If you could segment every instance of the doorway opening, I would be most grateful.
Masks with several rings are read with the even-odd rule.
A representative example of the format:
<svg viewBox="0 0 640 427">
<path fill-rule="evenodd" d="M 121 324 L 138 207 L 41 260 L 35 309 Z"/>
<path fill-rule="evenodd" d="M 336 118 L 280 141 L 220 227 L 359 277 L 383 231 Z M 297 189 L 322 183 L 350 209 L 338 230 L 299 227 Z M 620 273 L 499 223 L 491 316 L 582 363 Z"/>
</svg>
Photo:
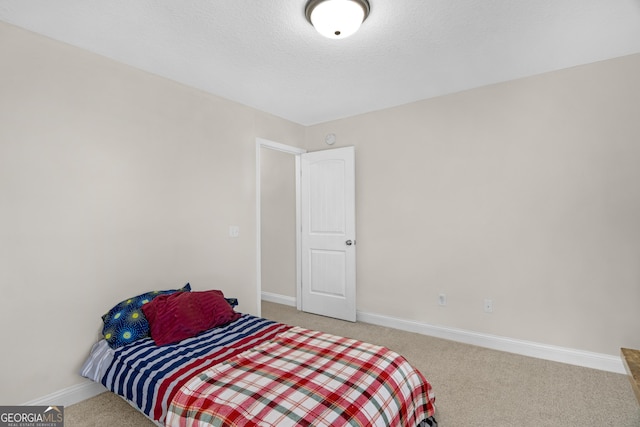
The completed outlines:
<svg viewBox="0 0 640 427">
<path fill-rule="evenodd" d="M 350 321 L 356 321 L 355 176 L 355 154 L 353 146 L 309 152 L 302 149 L 258 138 L 256 142 L 256 230 L 257 254 L 256 261 L 258 310 L 260 314 L 262 299 L 294 306 L 299 310 Z"/>
<path fill-rule="evenodd" d="M 300 194 L 300 155 L 307 150 L 263 139 L 256 138 L 256 236 L 257 254 L 256 258 L 257 306 L 259 316 L 263 299 L 269 301 L 294 306 L 299 310 L 301 309 L 299 296 L 301 284 L 300 257 L 299 249 L 300 245 L 300 210 L 299 206 Z"/>
</svg>

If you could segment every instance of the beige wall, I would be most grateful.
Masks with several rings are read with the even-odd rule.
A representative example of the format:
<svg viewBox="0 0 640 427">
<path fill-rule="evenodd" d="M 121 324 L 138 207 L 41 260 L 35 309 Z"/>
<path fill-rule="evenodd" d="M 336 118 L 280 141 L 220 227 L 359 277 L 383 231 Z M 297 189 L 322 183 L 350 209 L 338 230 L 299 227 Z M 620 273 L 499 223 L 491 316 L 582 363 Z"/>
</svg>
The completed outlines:
<svg viewBox="0 0 640 427">
<path fill-rule="evenodd" d="M 190 281 L 196 290 L 218 288 L 240 299 L 240 311 L 256 312 L 255 277 L 255 137 L 261 137 L 293 146 L 304 140 L 309 150 L 324 149 L 324 134 L 336 132 L 339 146 L 356 146 L 359 310 L 434 324 L 616 355 L 620 346 L 640 347 L 640 267 L 640 123 L 640 55 L 632 56 L 484 88 L 311 127 L 303 127 L 0 23 L 0 287 L 0 330 L 4 343 L 0 358 L 0 403 L 22 403 L 80 382 L 78 370 L 100 327 L 99 315 L 120 299 L 149 289 L 174 287 Z M 481 307 L 484 297 L 494 298 L 495 313 L 485 314 Z M 228 225 L 240 225 L 240 238 L 228 238 Z M 446 308 L 436 306 L 437 295 L 443 291 L 449 297 Z"/>
<path fill-rule="evenodd" d="M 0 335 L 3 343 L 0 355 L 0 403 L 20 404 L 81 382 L 78 371 L 101 326 L 100 316 L 116 302 L 147 290 L 172 288 L 190 281 L 195 290 L 219 289 L 240 299 L 239 311 L 257 313 L 255 243 L 255 138 L 259 136 L 294 145 L 305 139 L 303 127 L 232 102 L 212 96 L 22 30 L 0 23 L 0 260 Z M 228 238 L 228 225 L 240 226 L 240 238 Z"/>
<path fill-rule="evenodd" d="M 474 90 L 310 127 L 307 131 L 307 150 L 325 149 L 324 134 L 337 133 L 337 146 L 354 145 L 356 149 L 358 262 L 358 310 L 501 336 L 614 355 L 619 355 L 619 346 L 640 347 L 640 119 L 640 55 L 636 55 Z M 483 299 L 489 297 L 494 300 L 494 313 L 483 313 Z M 447 307 L 437 306 L 438 293 L 447 294 Z"/>
<path fill-rule="evenodd" d="M 296 221 L 295 156 L 289 153 L 262 147 L 261 152 L 261 252 L 262 259 L 261 268 L 261 291 L 288 297 L 295 298 L 297 294 L 296 289 L 296 236 L 295 227 Z"/>
</svg>

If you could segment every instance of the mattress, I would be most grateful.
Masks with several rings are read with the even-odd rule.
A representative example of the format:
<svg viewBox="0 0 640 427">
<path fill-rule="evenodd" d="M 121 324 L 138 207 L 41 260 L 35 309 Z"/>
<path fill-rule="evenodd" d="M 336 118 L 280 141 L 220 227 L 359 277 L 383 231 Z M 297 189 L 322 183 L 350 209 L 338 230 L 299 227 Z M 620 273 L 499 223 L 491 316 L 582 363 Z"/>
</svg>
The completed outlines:
<svg viewBox="0 0 640 427">
<path fill-rule="evenodd" d="M 287 325 L 244 313 L 239 319 L 227 325 L 214 328 L 174 344 L 157 346 L 151 338 L 141 339 L 120 348 L 112 349 L 102 340 L 94 345 L 81 371 L 82 375 L 102 384 L 108 389 L 122 397 L 159 425 L 178 426 L 214 426 L 361 425 L 402 426 L 434 425 L 435 399 L 430 383 L 401 356 L 388 349 L 363 342 Z"/>
</svg>

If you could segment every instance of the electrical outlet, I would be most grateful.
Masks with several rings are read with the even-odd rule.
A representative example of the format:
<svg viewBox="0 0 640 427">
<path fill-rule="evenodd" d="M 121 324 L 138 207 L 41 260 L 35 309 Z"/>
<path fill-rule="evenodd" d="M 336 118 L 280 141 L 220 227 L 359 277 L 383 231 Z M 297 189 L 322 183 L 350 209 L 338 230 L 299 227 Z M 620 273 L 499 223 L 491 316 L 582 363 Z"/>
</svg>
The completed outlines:
<svg viewBox="0 0 640 427">
<path fill-rule="evenodd" d="M 438 295 L 438 305 L 442 306 L 446 306 L 446 294 L 442 293 Z"/>
<path fill-rule="evenodd" d="M 493 303 L 492 299 L 485 299 L 484 302 L 484 312 L 488 313 L 492 313 L 493 311 Z"/>
</svg>

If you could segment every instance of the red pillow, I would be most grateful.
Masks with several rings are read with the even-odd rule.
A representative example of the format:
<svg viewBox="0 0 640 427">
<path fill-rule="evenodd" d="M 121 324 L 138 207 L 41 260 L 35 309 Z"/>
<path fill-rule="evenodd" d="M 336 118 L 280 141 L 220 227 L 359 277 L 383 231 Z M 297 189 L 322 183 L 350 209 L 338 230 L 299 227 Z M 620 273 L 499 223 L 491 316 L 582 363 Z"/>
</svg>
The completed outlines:
<svg viewBox="0 0 640 427">
<path fill-rule="evenodd" d="M 181 292 L 168 295 L 161 295 L 155 298 L 150 302 L 141 307 L 149 323 L 151 337 L 158 346 L 177 342 L 214 327 L 223 325 L 238 319 L 241 315 L 235 312 L 225 299 L 222 291 L 215 290 L 196 292 Z"/>
</svg>

